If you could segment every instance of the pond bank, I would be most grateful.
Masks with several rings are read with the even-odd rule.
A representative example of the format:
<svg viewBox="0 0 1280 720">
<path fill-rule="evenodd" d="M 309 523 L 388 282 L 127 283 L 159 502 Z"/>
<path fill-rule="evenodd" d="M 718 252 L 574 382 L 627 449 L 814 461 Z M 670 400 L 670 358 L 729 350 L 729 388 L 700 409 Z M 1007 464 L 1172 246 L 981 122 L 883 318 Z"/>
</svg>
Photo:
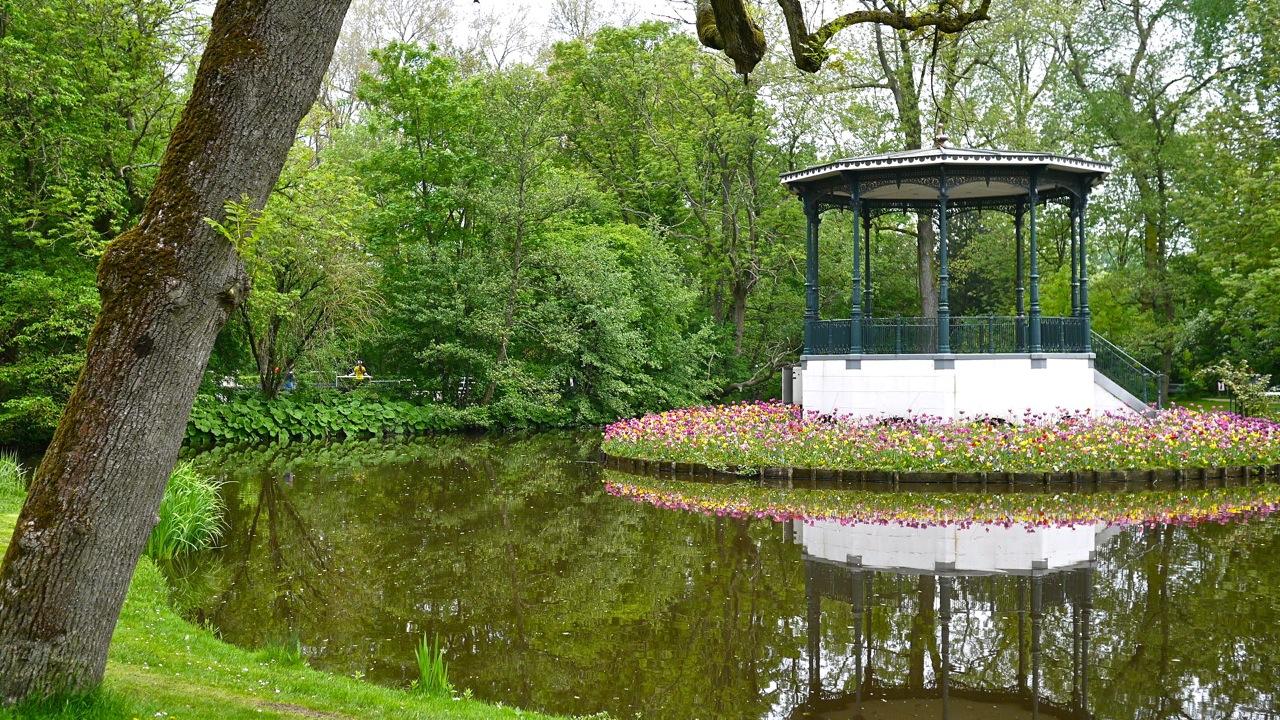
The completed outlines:
<svg viewBox="0 0 1280 720">
<path fill-rule="evenodd" d="M 471 700 L 432 699 L 304 667 L 289 667 L 256 652 L 241 649 L 219 640 L 214 633 L 183 620 L 171 607 L 169 586 L 155 564 L 144 557 L 137 569 L 112 640 L 102 691 L 88 698 L 20 712 L 0 710 L 0 718 L 215 718 L 232 720 L 254 718 L 447 718 L 466 719 L 515 718 L 534 720 L 554 717 L 499 707 Z M 0 555 L 6 550 L 17 516 L 14 507 L 0 509 L 12 512 L 0 516 Z"/>
</svg>

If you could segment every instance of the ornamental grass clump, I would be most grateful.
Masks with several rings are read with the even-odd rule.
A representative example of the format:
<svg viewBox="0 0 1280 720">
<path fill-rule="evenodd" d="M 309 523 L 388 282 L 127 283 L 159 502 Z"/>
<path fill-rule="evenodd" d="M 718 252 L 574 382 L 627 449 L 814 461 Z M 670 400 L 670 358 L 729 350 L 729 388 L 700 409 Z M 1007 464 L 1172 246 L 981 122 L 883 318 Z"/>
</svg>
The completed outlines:
<svg viewBox="0 0 1280 720">
<path fill-rule="evenodd" d="M 614 423 L 606 428 L 602 447 L 609 455 L 655 461 L 690 463 L 748 471 L 765 466 L 863 471 L 914 472 L 1051 472 L 1210 468 L 1280 464 L 1280 423 L 1225 413 L 1203 413 L 1181 408 L 1162 411 L 1148 417 L 1120 414 L 1025 413 L 1008 423 L 986 418 L 947 421 L 923 414 L 890 419 L 824 415 L 779 403 L 760 402 L 686 408 Z"/>
<path fill-rule="evenodd" d="M 16 454 L 9 452 L 0 452 L 0 507 L 15 506 L 20 506 L 25 496 L 27 479 L 25 469 L 18 459 Z"/>
<path fill-rule="evenodd" d="M 214 547 L 221 535 L 224 525 L 224 505 L 219 493 L 220 483 L 197 472 L 192 464 L 184 461 L 178 464 L 170 478 L 159 511 L 160 520 L 149 537 L 145 552 L 152 559 L 171 559 L 182 554 L 201 551 Z"/>
<path fill-rule="evenodd" d="M 440 644 L 438 635 L 431 642 L 424 634 L 415 650 L 415 654 L 420 673 L 420 678 L 413 687 L 417 692 L 434 697 L 450 697 L 453 691 L 453 687 L 448 679 L 448 666 L 444 659 L 444 647 Z"/>
</svg>

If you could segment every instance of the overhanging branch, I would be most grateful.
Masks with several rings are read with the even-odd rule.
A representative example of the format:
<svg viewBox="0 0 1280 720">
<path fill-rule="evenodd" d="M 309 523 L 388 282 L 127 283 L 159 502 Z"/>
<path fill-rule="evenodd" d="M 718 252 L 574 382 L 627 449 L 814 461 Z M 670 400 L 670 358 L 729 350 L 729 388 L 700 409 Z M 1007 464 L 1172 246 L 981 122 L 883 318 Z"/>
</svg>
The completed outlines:
<svg viewBox="0 0 1280 720">
<path fill-rule="evenodd" d="M 990 0 L 980 0 L 972 10 L 965 10 L 963 0 L 942 0 L 930 5 L 928 11 L 909 13 L 899 6 L 846 13 L 827 22 L 810 34 L 800 0 L 778 0 L 787 25 L 794 63 L 800 70 L 811 73 L 819 70 L 829 55 L 826 44 L 834 35 L 853 25 L 873 23 L 901 30 L 913 31 L 931 27 L 942 33 L 955 34 L 975 23 L 989 19 Z M 697 7 L 697 24 L 699 39 L 705 46 L 721 50 L 734 61 L 738 73 L 750 73 L 764 56 L 765 40 L 762 30 L 749 16 L 744 0 L 699 0 Z"/>
</svg>

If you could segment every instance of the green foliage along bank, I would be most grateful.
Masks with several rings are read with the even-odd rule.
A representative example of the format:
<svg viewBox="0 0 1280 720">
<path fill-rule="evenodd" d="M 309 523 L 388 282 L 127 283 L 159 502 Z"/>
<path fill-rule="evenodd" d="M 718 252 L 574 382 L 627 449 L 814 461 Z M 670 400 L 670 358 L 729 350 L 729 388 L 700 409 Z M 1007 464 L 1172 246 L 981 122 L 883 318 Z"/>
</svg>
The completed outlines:
<svg viewBox="0 0 1280 720">
<path fill-rule="evenodd" d="M 246 442 L 345 439 L 412 435 L 486 427 L 484 412 L 458 409 L 438 404 L 422 405 L 359 393 L 344 394 L 312 392 L 297 395 L 287 394 L 269 401 L 258 395 L 235 396 L 224 401 L 213 395 L 199 395 L 192 411 L 187 430 L 186 444 L 197 447 Z"/>
</svg>

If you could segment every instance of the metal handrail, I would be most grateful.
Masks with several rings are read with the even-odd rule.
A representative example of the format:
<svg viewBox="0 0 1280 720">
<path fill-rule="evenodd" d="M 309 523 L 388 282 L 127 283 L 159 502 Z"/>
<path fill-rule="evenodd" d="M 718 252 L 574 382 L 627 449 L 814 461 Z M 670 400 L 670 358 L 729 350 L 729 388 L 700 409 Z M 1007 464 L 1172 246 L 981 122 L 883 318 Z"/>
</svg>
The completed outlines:
<svg viewBox="0 0 1280 720">
<path fill-rule="evenodd" d="M 1106 348 L 1118 355 L 1128 364 L 1145 374 L 1154 376 L 1160 374 L 1148 368 L 1140 362 L 1135 359 L 1121 348 L 1099 334 L 1095 331 L 1091 331 L 1093 341 L 1098 345 Z"/>
<path fill-rule="evenodd" d="M 1149 405 L 1153 402 L 1152 395 L 1157 408 L 1162 407 L 1159 391 L 1159 382 L 1162 375 L 1150 369 L 1135 359 L 1122 349 L 1096 332 L 1091 332 L 1095 357 L 1095 369 L 1137 397 L 1145 404 Z"/>
</svg>

